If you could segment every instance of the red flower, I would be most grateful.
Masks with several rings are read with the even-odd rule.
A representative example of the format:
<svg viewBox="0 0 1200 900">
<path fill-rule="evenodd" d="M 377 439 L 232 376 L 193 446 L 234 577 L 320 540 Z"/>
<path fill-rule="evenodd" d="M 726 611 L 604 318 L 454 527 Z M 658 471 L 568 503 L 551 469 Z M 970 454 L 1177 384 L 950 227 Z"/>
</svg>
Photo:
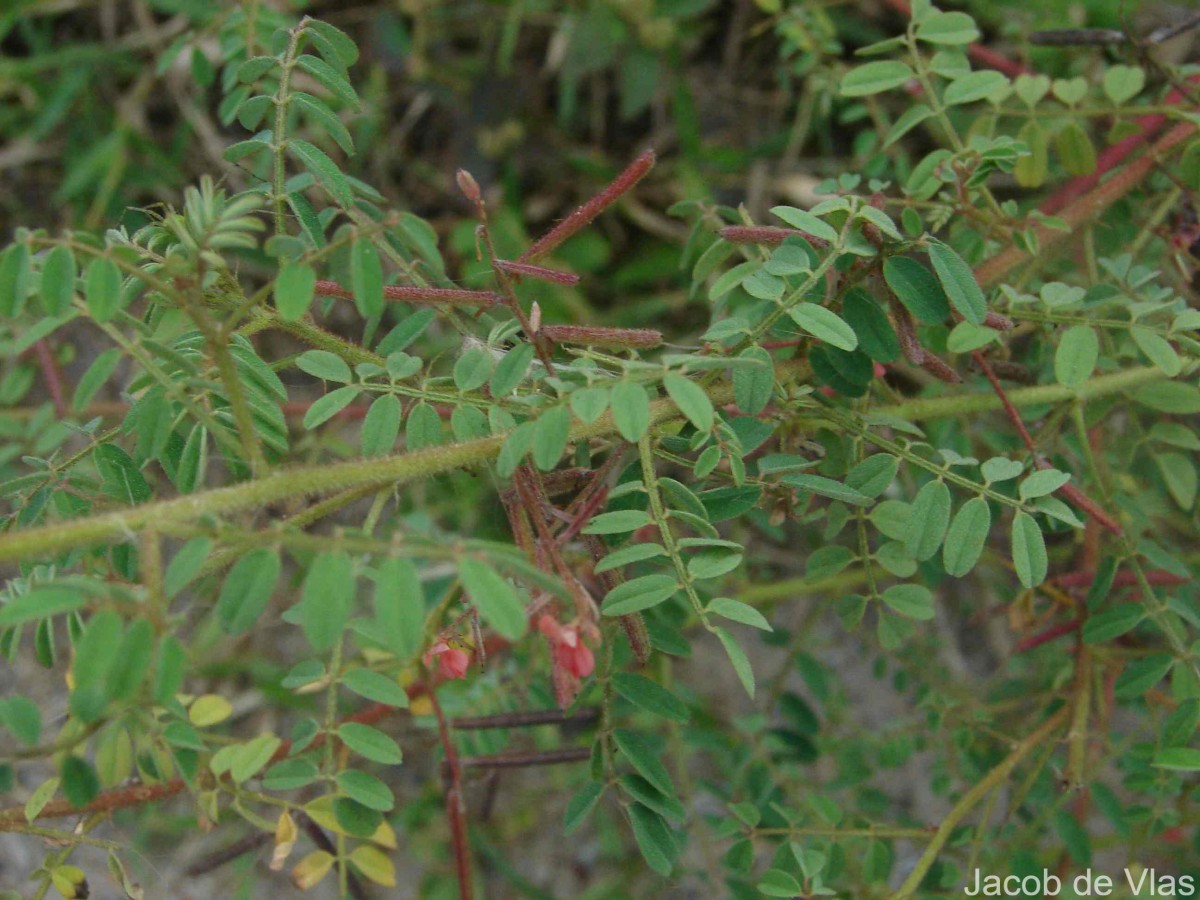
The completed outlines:
<svg viewBox="0 0 1200 900">
<path fill-rule="evenodd" d="M 424 654 L 423 659 L 426 666 L 432 667 L 434 658 L 437 659 L 439 674 L 446 679 L 457 679 L 464 678 L 471 662 L 471 655 L 464 650 L 452 647 L 444 640 L 436 643 Z"/>
<path fill-rule="evenodd" d="M 550 615 L 543 615 L 539 620 L 538 629 L 550 640 L 557 666 L 566 673 L 578 678 L 585 678 L 594 672 L 595 661 L 593 652 L 584 642 L 578 625 L 563 626 Z"/>
</svg>

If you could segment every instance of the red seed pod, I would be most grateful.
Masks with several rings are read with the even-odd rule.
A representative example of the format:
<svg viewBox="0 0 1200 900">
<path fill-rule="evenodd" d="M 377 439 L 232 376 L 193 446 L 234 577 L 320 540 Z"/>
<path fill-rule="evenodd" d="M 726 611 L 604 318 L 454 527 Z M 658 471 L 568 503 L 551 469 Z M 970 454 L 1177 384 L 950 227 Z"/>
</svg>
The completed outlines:
<svg viewBox="0 0 1200 900">
<path fill-rule="evenodd" d="M 571 213 L 547 232 L 522 254 L 518 261 L 527 262 L 551 251 L 588 224 L 640 181 L 654 165 L 656 156 L 653 150 L 648 150 L 638 157 L 606 187 Z"/>
<path fill-rule="evenodd" d="M 782 243 L 787 237 L 798 236 L 807 239 L 816 246 L 824 246 L 825 242 L 796 229 L 773 226 L 726 226 L 717 231 L 720 237 L 732 243 L 752 243 L 775 244 Z"/>
<path fill-rule="evenodd" d="M 1014 325 L 1013 321 L 1008 317 L 996 312 L 988 311 L 985 316 L 984 325 L 990 328 L 1000 331 L 1008 331 L 1013 329 Z"/>
<path fill-rule="evenodd" d="M 921 363 L 921 367 L 934 376 L 945 382 L 952 383 L 961 383 L 961 377 L 946 363 L 934 354 L 926 353 Z"/>
<path fill-rule="evenodd" d="M 622 328 L 612 327 L 576 325 L 546 325 L 541 327 L 540 334 L 547 339 L 555 343 L 568 343 L 611 348 L 615 349 L 652 348 L 661 344 L 663 337 L 661 332 L 651 329 Z"/>
<path fill-rule="evenodd" d="M 576 274 L 531 264 L 498 259 L 493 262 L 495 267 L 517 277 L 529 277 L 554 283 L 566 285 L 572 285 L 580 282 L 580 276 Z"/>
</svg>

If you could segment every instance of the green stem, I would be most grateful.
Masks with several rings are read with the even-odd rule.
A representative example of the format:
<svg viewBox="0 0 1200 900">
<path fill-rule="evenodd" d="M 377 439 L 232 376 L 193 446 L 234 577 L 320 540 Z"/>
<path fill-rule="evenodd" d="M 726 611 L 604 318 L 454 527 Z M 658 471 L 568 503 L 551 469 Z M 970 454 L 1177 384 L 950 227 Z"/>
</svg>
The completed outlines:
<svg viewBox="0 0 1200 900">
<path fill-rule="evenodd" d="M 278 88 L 272 101 L 275 107 L 274 131 L 272 137 L 272 148 L 274 157 L 273 174 L 273 194 L 275 234 L 281 235 L 286 233 L 286 146 L 287 110 L 289 103 L 290 80 L 300 39 L 307 20 L 307 16 L 290 34 L 289 43 L 280 66 L 280 79 Z"/>
<path fill-rule="evenodd" d="M 894 896 L 899 900 L 912 897 L 952 833 L 961 821 L 988 793 L 1008 778 L 1012 771 L 1030 751 L 1041 745 L 1063 722 L 1070 708 L 1064 706 L 1018 744 L 1004 760 L 990 771 L 967 792 L 941 822 L 937 831 L 908 877 Z"/>
<path fill-rule="evenodd" d="M 167 526 L 190 523 L 206 515 L 222 515 L 253 509 L 290 497 L 306 497 L 373 484 L 404 483 L 493 460 L 508 436 L 501 435 L 384 458 L 277 471 L 254 481 L 109 513 L 13 533 L 0 538 L 0 563 L 41 557 L 70 548 L 130 538 L 151 526 L 163 531 Z M 1099 397 L 1161 381 L 1168 377 L 1155 367 L 1141 367 L 1094 378 L 1073 390 L 1057 385 L 1031 387 L 1010 392 L 1009 399 L 1017 407 Z M 876 409 L 875 414 L 910 420 L 936 419 L 1000 409 L 1000 399 L 988 392 L 915 400 Z M 591 424 L 573 424 L 567 442 L 609 437 L 618 433 L 610 411 Z M 651 425 L 681 419 L 676 405 L 667 398 L 652 403 Z M 724 381 L 705 388 L 715 406 L 733 402 L 732 384 Z M 778 374 L 783 380 L 800 371 L 797 364 L 784 364 Z"/>
</svg>

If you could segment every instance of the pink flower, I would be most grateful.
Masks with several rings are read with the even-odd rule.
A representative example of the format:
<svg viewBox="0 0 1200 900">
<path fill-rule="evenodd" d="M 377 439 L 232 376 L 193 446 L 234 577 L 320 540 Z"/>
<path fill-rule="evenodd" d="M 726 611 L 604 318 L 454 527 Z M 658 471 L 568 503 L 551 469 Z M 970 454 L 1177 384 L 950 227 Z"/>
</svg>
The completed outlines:
<svg viewBox="0 0 1200 900">
<path fill-rule="evenodd" d="M 593 652 L 584 642 L 578 625 L 562 625 L 549 615 L 542 615 L 538 624 L 539 629 L 551 642 L 556 664 L 561 670 L 577 678 L 585 678 L 594 672 L 595 661 Z"/>
<path fill-rule="evenodd" d="M 457 679 L 464 678 L 471 662 L 471 655 L 462 649 L 451 647 L 446 641 L 442 640 L 436 643 L 424 654 L 423 659 L 426 666 L 432 667 L 434 658 L 437 659 L 439 674 L 446 679 Z"/>
</svg>

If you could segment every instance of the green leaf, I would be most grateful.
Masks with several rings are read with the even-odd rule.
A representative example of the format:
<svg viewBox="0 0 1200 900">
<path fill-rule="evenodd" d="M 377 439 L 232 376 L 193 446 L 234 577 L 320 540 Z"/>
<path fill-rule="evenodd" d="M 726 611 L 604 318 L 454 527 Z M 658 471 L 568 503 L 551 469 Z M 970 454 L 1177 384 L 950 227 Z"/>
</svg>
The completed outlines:
<svg viewBox="0 0 1200 900">
<path fill-rule="evenodd" d="M 250 84 L 256 81 L 278 65 L 278 60 L 271 56 L 256 56 L 248 59 L 239 65 L 236 72 L 237 80 L 244 84 Z"/>
<path fill-rule="evenodd" d="M 1146 614 L 1146 610 L 1142 605 L 1128 602 L 1117 604 L 1101 613 L 1090 615 L 1084 625 L 1082 633 L 1084 644 L 1098 644 L 1112 640 L 1130 631 L 1142 621 Z"/>
<path fill-rule="evenodd" d="M 323 101 L 304 92 L 294 91 L 289 95 L 289 99 L 294 108 L 303 110 L 313 122 L 330 136 L 347 155 L 353 155 L 354 151 L 353 140 L 349 131 L 339 117 Z"/>
<path fill-rule="evenodd" d="M 208 538 L 193 538 L 180 548 L 167 566 L 167 573 L 163 575 L 162 586 L 163 593 L 172 598 L 191 583 L 192 578 L 196 577 L 212 549 L 212 541 Z"/>
<path fill-rule="evenodd" d="M 737 676 L 748 696 L 753 699 L 755 695 L 755 679 L 749 659 L 734 637 L 722 628 L 715 626 L 711 629 L 717 636 L 726 652 Z"/>
<path fill-rule="evenodd" d="M 1140 67 L 1124 65 L 1116 65 L 1110 67 L 1105 73 L 1103 84 L 1103 88 L 1106 95 L 1115 105 L 1122 105 L 1141 92 L 1145 84 L 1145 73 Z"/>
<path fill-rule="evenodd" d="M 569 836 L 573 832 L 583 823 L 593 810 L 604 793 L 606 785 L 602 782 L 589 781 L 568 801 L 564 813 L 564 833 Z"/>
<path fill-rule="evenodd" d="M 273 594 L 280 572 L 281 564 L 277 552 L 267 548 L 258 548 L 249 551 L 236 562 L 227 574 L 216 607 L 217 620 L 225 632 L 236 635 L 245 633 L 259 620 Z"/>
<path fill-rule="evenodd" d="M 262 770 L 270 761 L 282 743 L 280 738 L 272 734 L 263 734 L 237 747 L 230 764 L 229 773 L 235 783 L 241 784 Z"/>
<path fill-rule="evenodd" d="M 606 595 L 601 608 L 604 615 L 613 616 L 623 615 L 651 608 L 669 599 L 680 587 L 674 576 L 659 573 L 635 578 L 617 585 Z"/>
<path fill-rule="evenodd" d="M 675 722 L 686 723 L 691 718 L 686 705 L 667 689 L 643 676 L 631 673 L 615 673 L 612 677 L 612 684 L 617 693 L 634 705 L 654 715 L 663 717 Z"/>
<path fill-rule="evenodd" d="M 336 777 L 337 786 L 351 799 L 369 809 L 384 812 L 391 810 L 395 804 L 394 796 L 385 783 L 376 777 L 364 772 L 348 769 L 338 773 Z"/>
<path fill-rule="evenodd" d="M 1151 765 L 1155 767 L 1183 771 L 1200 771 L 1200 749 L 1180 747 L 1175 747 L 1162 750 L 1154 756 Z"/>
<path fill-rule="evenodd" d="M 946 12 L 934 11 L 922 19 L 916 33 L 918 39 L 926 42 L 940 45 L 959 46 L 968 44 L 979 39 L 980 33 L 972 17 L 964 12 Z"/>
<path fill-rule="evenodd" d="M 340 638 L 349 616 L 355 594 L 355 576 L 353 563 L 346 552 L 336 551 L 320 553 L 313 561 L 305 577 L 300 604 L 300 622 L 306 638 L 315 651 L 322 653 L 330 649 Z"/>
<path fill-rule="evenodd" d="M 323 41 L 321 54 L 325 55 L 324 48 L 328 48 L 336 54 L 337 60 L 328 60 L 334 64 L 340 64 L 343 68 L 354 64 L 359 59 L 359 51 L 354 41 L 346 33 L 322 20 L 307 18 L 304 23 L 304 27 L 310 38 L 319 38 Z"/>
<path fill-rule="evenodd" d="M 423 400 L 411 409 L 405 428 L 406 442 L 407 448 L 411 451 L 437 446 L 443 443 L 444 435 L 441 419 L 436 409 Z"/>
<path fill-rule="evenodd" d="M 564 453 L 569 435 L 570 413 L 566 406 L 554 406 L 542 413 L 535 422 L 532 441 L 532 458 L 541 471 L 549 471 L 555 468 Z"/>
<path fill-rule="evenodd" d="M 1000 72 L 990 69 L 984 69 L 967 73 L 953 80 L 946 88 L 943 95 L 943 103 L 948 106 L 960 105 L 998 97 L 1009 87 L 1009 80 Z"/>
<path fill-rule="evenodd" d="M 740 352 L 739 358 L 754 360 L 762 364 L 757 366 L 740 366 L 733 369 L 732 376 L 735 402 L 740 411 L 748 415 L 756 415 L 766 408 L 771 399 L 775 384 L 775 378 L 772 358 L 766 350 L 757 346 L 751 346 Z"/>
<path fill-rule="evenodd" d="M 658 544 L 652 543 L 634 543 L 626 546 L 605 556 L 600 562 L 595 565 L 593 571 L 597 574 L 648 559 L 667 555 L 666 550 Z"/>
<path fill-rule="evenodd" d="M 1070 121 L 1055 134 L 1055 145 L 1057 153 L 1065 171 L 1071 176 L 1083 176 L 1093 174 L 1097 165 L 1097 156 L 1095 147 L 1087 132 L 1077 121 Z"/>
<path fill-rule="evenodd" d="M 886 589 L 882 595 L 883 602 L 893 611 L 904 617 L 922 621 L 932 619 L 935 613 L 932 593 L 922 585 L 907 583 L 894 585 Z"/>
<path fill-rule="evenodd" d="M 582 423 L 589 424 L 595 422 L 604 412 L 608 408 L 609 400 L 609 391 L 604 388 L 579 388 L 572 392 L 569 397 L 571 410 Z"/>
<path fill-rule="evenodd" d="M 612 735 L 614 743 L 621 754 L 632 767 L 655 788 L 667 797 L 676 797 L 676 791 L 666 768 L 662 761 L 661 746 L 657 740 L 638 732 L 618 728 L 613 730 Z"/>
<path fill-rule="evenodd" d="M 1145 326 L 1135 325 L 1131 329 L 1131 335 L 1139 348 L 1153 364 L 1169 377 L 1175 377 L 1182 371 L 1183 363 L 1179 356 L 1168 340 Z"/>
<path fill-rule="evenodd" d="M 85 299 L 89 312 L 95 320 L 102 323 L 110 321 L 121 307 L 121 287 L 122 281 L 120 271 L 114 262 L 107 258 L 101 257 L 93 260 L 88 266 L 85 276 Z"/>
<path fill-rule="evenodd" d="M 987 501 L 980 497 L 975 497 L 963 504 L 951 523 L 945 538 L 943 550 L 943 564 L 948 574 L 954 577 L 961 577 L 970 572 L 977 562 L 989 533 L 991 522 L 991 516 Z"/>
<path fill-rule="evenodd" d="M 75 259 L 69 247 L 59 246 L 51 250 L 43 264 L 40 290 L 43 306 L 48 315 L 55 316 L 62 315 L 70 309 L 74 293 L 77 271 Z"/>
<path fill-rule="evenodd" d="M 27 746 L 34 746 L 39 742 L 42 730 L 42 717 L 38 706 L 31 699 L 21 696 L 11 696 L 0 699 L 0 722 L 15 737 Z"/>
<path fill-rule="evenodd" d="M 1093 329 L 1086 325 L 1077 325 L 1069 328 L 1063 333 L 1055 354 L 1055 375 L 1058 382 L 1066 387 L 1075 388 L 1087 381 L 1091 376 L 1099 357 L 1099 341 Z"/>
<path fill-rule="evenodd" d="M 1020 484 L 1018 491 L 1021 500 L 1027 500 L 1050 494 L 1057 490 L 1070 480 L 1070 475 L 1055 469 L 1046 469 L 1033 472 Z"/>
<path fill-rule="evenodd" d="M 112 610 L 102 610 L 91 617 L 82 636 L 75 644 L 75 656 L 72 668 L 75 684 L 69 699 L 69 709 L 83 723 L 97 722 L 103 714 L 109 698 L 109 676 L 118 655 L 123 629 L 121 618 Z"/>
<path fill-rule="evenodd" d="M 770 209 L 771 213 L 785 222 L 792 227 L 832 244 L 837 242 L 839 236 L 837 230 L 822 219 L 809 212 L 794 207 L 784 206 L 777 206 Z"/>
<path fill-rule="evenodd" d="M 1152 688 L 1168 675 L 1176 661 L 1170 654 L 1160 653 L 1134 660 L 1128 663 L 1117 679 L 1114 688 L 1114 694 L 1117 698 L 1128 699 L 1140 696 Z"/>
<path fill-rule="evenodd" d="M 767 619 L 757 609 L 741 601 L 724 597 L 718 597 L 709 602 L 706 608 L 706 612 L 765 631 L 774 631 Z"/>
<path fill-rule="evenodd" d="M 8 627 L 81 609 L 85 604 L 85 598 L 75 590 L 66 587 L 49 586 L 36 588 L 5 603 L 0 609 L 0 628 Z"/>
<path fill-rule="evenodd" d="M 889 147 L 914 128 L 931 117 L 934 113 L 931 107 L 923 103 L 918 103 L 910 106 L 899 116 L 889 129 L 883 141 L 883 149 Z"/>
<path fill-rule="evenodd" d="M 1177 381 L 1151 384 L 1134 391 L 1133 396 L 1137 403 L 1155 411 L 1179 415 L 1189 415 L 1200 413 L 1200 389 L 1193 385 Z"/>
<path fill-rule="evenodd" d="M 350 383 L 353 377 L 350 368 L 342 358 L 331 352 L 320 350 L 310 350 L 297 357 L 296 364 L 300 370 L 323 380 L 346 384 Z"/>
<path fill-rule="evenodd" d="M 911 556 L 919 561 L 930 559 L 941 545 L 950 519 L 951 495 L 948 487 L 941 480 L 933 480 L 925 484 L 918 493 L 911 507 L 910 525 L 905 542 L 906 549 Z"/>
<path fill-rule="evenodd" d="M 371 701 L 398 708 L 408 708 L 409 699 L 406 691 L 395 680 L 384 675 L 366 668 L 355 668 L 345 673 L 341 680 L 343 685 L 352 692 Z"/>
<path fill-rule="evenodd" d="M 340 72 L 328 63 L 317 57 L 307 54 L 303 54 L 296 59 L 296 66 L 311 75 L 332 93 L 348 105 L 354 108 L 359 107 L 359 99 L 353 87 Z"/>
<path fill-rule="evenodd" d="M 845 97 L 860 97 L 876 94 L 902 86 L 917 75 L 907 64 L 897 61 L 875 61 L 852 69 L 843 77 L 839 87 L 839 93 Z"/>
<path fill-rule="evenodd" d="M 148 620 L 140 618 L 134 620 L 124 634 L 113 666 L 110 673 L 107 691 L 112 699 L 127 700 L 134 696 L 140 687 L 150 667 L 154 650 L 154 628 Z"/>
<path fill-rule="evenodd" d="M 1194 507 L 1200 481 L 1195 465 L 1190 457 L 1180 453 L 1166 452 L 1153 454 L 1153 458 L 1172 497 L 1183 510 L 1190 510 Z"/>
<path fill-rule="evenodd" d="M 885 280 L 899 301 L 920 321 L 931 323 L 942 323 L 949 314 L 949 301 L 938 280 L 928 269 L 912 258 L 892 256 L 884 261 L 883 270 Z"/>
<path fill-rule="evenodd" d="M 280 761 L 264 772 L 262 783 L 264 788 L 273 791 L 287 791 L 300 789 L 316 781 L 320 776 L 319 770 L 310 760 L 302 758 L 293 758 Z"/>
<path fill-rule="evenodd" d="M 276 308 L 281 316 L 288 321 L 296 321 L 306 313 L 311 304 L 314 294 L 316 279 L 316 274 L 313 268 L 306 264 L 289 261 L 283 261 L 274 283 L 273 292 Z"/>
<path fill-rule="evenodd" d="M 837 315 L 825 307 L 813 303 L 803 302 L 790 307 L 788 311 L 791 318 L 805 331 L 837 348 L 848 351 L 854 350 L 858 345 L 858 339 L 853 329 Z"/>
<path fill-rule="evenodd" d="M 401 402 L 395 394 L 384 394 L 373 401 L 364 418 L 361 433 L 362 452 L 364 457 L 375 457 L 385 455 L 393 449 L 398 439 L 402 412 Z"/>
<path fill-rule="evenodd" d="M 703 388 L 685 376 L 669 371 L 664 377 L 664 384 L 668 394 L 691 424 L 700 432 L 709 432 L 712 428 L 714 420 L 714 410 L 711 401 Z"/>
<path fill-rule="evenodd" d="M 1036 119 L 1031 119 L 1022 126 L 1017 135 L 1017 140 L 1029 147 L 1029 153 L 1019 158 L 1013 170 L 1015 179 L 1020 186 L 1028 188 L 1038 187 L 1046 180 L 1048 173 L 1048 138 L 1045 130 Z"/>
<path fill-rule="evenodd" d="M 382 264 L 377 250 L 370 239 L 360 236 L 352 244 L 350 260 L 352 290 L 358 311 L 365 318 L 373 318 L 382 314 L 384 306 L 383 277 Z"/>
<path fill-rule="evenodd" d="M 524 602 L 513 587 L 494 569 L 483 561 L 469 557 L 464 557 L 458 561 L 458 572 L 464 588 L 483 619 L 503 637 L 514 642 L 526 633 L 528 625 Z"/>
<path fill-rule="evenodd" d="M 788 898 L 799 896 L 804 893 L 804 888 L 792 875 L 781 869 L 772 868 L 764 871 L 757 885 L 757 890 L 766 896 Z"/>
<path fill-rule="evenodd" d="M 30 284 L 30 264 L 28 248 L 23 244 L 14 244 L 0 255 L 0 316 L 11 319 L 20 315 L 28 296 Z"/>
<path fill-rule="evenodd" d="M 987 310 L 985 298 L 969 266 L 950 246 L 930 237 L 927 241 L 929 254 L 939 282 L 953 306 L 971 323 L 978 325 L 983 323 Z"/>
<path fill-rule="evenodd" d="M 801 473 L 784 475 L 780 480 L 785 483 L 804 491 L 816 494 L 856 506 L 871 506 L 871 498 L 844 484 L 822 476 Z"/>
<path fill-rule="evenodd" d="M 520 343 L 507 352 L 497 364 L 491 376 L 490 389 L 493 397 L 500 399 L 510 394 L 524 379 L 534 358 L 534 347 L 528 343 Z"/>
<path fill-rule="evenodd" d="M 643 857 L 651 869 L 663 877 L 669 876 L 672 870 L 676 847 L 668 827 L 662 817 L 640 803 L 636 802 L 627 807 L 636 843 Z"/>
<path fill-rule="evenodd" d="M 1043 582 L 1047 573 L 1048 561 L 1043 536 L 1035 520 L 1025 512 L 1017 512 L 1014 518 L 1011 537 L 1013 560 L 1020 582 L 1025 588 L 1032 588 Z"/>
<path fill-rule="evenodd" d="M 103 385 L 111 376 L 120 362 L 124 354 L 119 348 L 111 348 L 99 354 L 78 381 L 72 400 L 72 410 L 76 412 L 82 412 Z"/>
<path fill-rule="evenodd" d="M 856 334 L 859 347 L 875 361 L 883 363 L 893 362 L 900 354 L 899 340 L 885 312 L 875 300 L 862 289 L 854 288 L 847 293 L 843 301 L 842 316 Z"/>
<path fill-rule="evenodd" d="M 317 399 L 306 412 L 303 421 L 304 427 L 309 430 L 316 428 L 337 414 L 357 397 L 360 390 L 357 386 L 352 385 L 339 388 Z"/>
<path fill-rule="evenodd" d="M 70 805 L 76 808 L 82 808 L 96 798 L 100 791 L 100 783 L 95 770 L 89 762 L 77 756 L 67 755 L 62 762 L 60 772 L 63 793 Z"/>
<path fill-rule="evenodd" d="M 897 473 L 899 464 L 898 458 L 888 454 L 880 453 L 871 456 L 861 461 L 848 473 L 845 480 L 846 486 L 869 498 L 875 498 L 882 494 L 892 483 Z"/>
<path fill-rule="evenodd" d="M 135 505 L 149 500 L 153 495 L 151 489 L 132 458 L 122 449 L 114 444 L 101 444 L 94 449 L 93 457 L 103 482 L 106 493 L 130 505 Z"/>
<path fill-rule="evenodd" d="M 341 171 L 325 152 L 303 140 L 293 138 L 287 141 L 287 150 L 309 171 L 336 202 L 343 206 L 348 207 L 352 205 L 353 199 L 349 185 Z"/>
<path fill-rule="evenodd" d="M 643 436 L 649 427 L 650 417 L 650 407 L 645 388 L 636 382 L 628 381 L 621 381 L 614 386 L 611 392 L 610 405 L 617 430 L 625 440 L 635 443 Z"/>
<path fill-rule="evenodd" d="M 364 724 L 353 722 L 346 722 L 338 727 L 338 737 L 349 749 L 370 761 L 386 765 L 396 765 L 402 762 L 402 752 L 396 741 L 380 730 Z"/>
<path fill-rule="evenodd" d="M 455 384 L 460 390 L 467 391 L 475 390 L 487 383 L 492 375 L 493 361 L 491 354 L 487 349 L 477 346 L 471 346 L 458 359 L 455 364 L 453 374 Z"/>
</svg>

